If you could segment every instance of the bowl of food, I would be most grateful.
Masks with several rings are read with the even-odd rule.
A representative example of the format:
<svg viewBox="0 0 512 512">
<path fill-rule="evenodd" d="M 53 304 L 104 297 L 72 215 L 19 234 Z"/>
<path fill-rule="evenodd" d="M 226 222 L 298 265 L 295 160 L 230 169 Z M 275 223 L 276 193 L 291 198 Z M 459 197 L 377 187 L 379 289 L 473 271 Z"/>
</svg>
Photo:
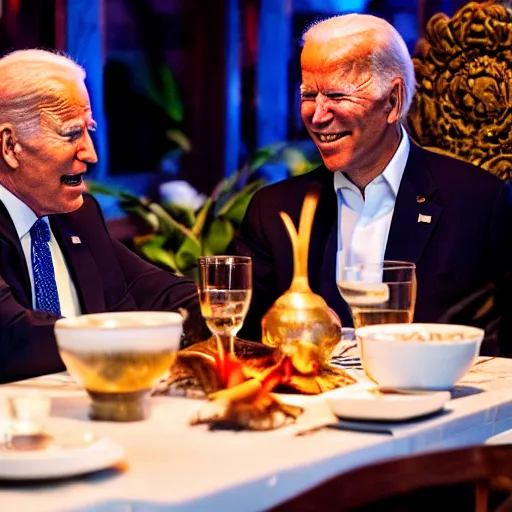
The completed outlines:
<svg viewBox="0 0 512 512">
<path fill-rule="evenodd" d="M 367 326 L 356 329 L 356 336 L 360 345 L 362 364 L 367 375 L 382 387 L 400 389 L 419 389 L 442 390 L 449 389 L 468 372 L 479 352 L 484 333 L 482 329 L 462 325 L 418 323 L 409 324 L 383 324 Z"/>
<path fill-rule="evenodd" d="M 152 388 L 169 369 L 174 361 L 180 344 L 183 319 L 180 314 L 168 312 L 151 312 L 139 311 L 90 314 L 74 317 L 59 319 L 55 325 L 55 334 L 60 354 L 69 372 L 91 397 L 90 418 L 107 421 L 132 421 L 145 419 L 149 414 L 149 398 Z"/>
</svg>

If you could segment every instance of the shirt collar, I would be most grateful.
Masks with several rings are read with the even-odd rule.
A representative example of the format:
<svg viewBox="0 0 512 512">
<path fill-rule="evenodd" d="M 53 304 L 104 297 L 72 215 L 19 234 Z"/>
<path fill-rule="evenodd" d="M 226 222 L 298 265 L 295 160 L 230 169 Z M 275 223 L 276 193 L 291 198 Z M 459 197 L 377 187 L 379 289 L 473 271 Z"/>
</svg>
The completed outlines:
<svg viewBox="0 0 512 512">
<path fill-rule="evenodd" d="M 410 148 L 410 141 L 407 133 L 403 126 L 401 126 L 402 137 L 399 145 L 394 155 L 382 173 L 372 180 L 372 182 L 381 180 L 383 178 L 390 186 L 396 198 L 404 170 L 408 159 Z M 358 191 L 358 188 L 340 171 L 336 171 L 334 174 L 334 187 L 336 191 L 339 189 Z"/>
<path fill-rule="evenodd" d="M 29 232 L 31 228 L 38 218 L 34 212 L 26 204 L 7 189 L 4 186 L 0 185 L 0 201 L 2 201 L 6 208 L 13 222 L 20 240 L 24 236 Z"/>
</svg>

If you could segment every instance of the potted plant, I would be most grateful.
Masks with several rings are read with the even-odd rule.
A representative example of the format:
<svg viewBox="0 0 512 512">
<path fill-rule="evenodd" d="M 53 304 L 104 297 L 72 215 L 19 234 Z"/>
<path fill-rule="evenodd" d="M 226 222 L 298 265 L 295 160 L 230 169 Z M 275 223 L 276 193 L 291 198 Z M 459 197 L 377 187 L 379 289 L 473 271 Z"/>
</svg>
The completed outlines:
<svg viewBox="0 0 512 512">
<path fill-rule="evenodd" d="M 309 161 L 302 151 L 288 144 L 278 143 L 261 149 L 240 169 L 231 176 L 222 180 L 215 188 L 209 197 L 200 195 L 187 182 L 180 180 L 165 183 L 160 186 L 160 200 L 152 200 L 146 197 L 139 197 L 128 191 L 120 191 L 93 181 L 88 184 L 89 191 L 94 194 L 104 194 L 116 197 L 121 208 L 129 215 L 144 223 L 150 232 L 144 235 L 137 236 L 133 239 L 136 250 L 146 259 L 160 267 L 170 270 L 176 274 L 197 277 L 197 260 L 200 256 L 225 254 L 241 223 L 253 194 L 267 182 L 258 177 L 256 171 L 266 163 L 275 162 L 285 163 L 291 175 L 301 174 L 315 168 L 319 163 Z"/>
</svg>

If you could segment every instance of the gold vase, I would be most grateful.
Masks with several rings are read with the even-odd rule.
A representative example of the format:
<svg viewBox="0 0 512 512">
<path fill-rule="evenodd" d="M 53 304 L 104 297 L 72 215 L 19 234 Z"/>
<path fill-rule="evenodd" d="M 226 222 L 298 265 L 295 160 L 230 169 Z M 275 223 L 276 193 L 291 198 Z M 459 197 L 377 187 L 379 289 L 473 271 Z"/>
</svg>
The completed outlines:
<svg viewBox="0 0 512 512">
<path fill-rule="evenodd" d="M 308 277 L 308 253 L 313 220 L 319 197 L 317 189 L 308 191 L 302 207 L 298 232 L 288 214 L 280 212 L 292 244 L 294 271 L 293 278 L 289 289 L 275 301 L 262 320 L 262 339 L 265 344 L 279 349 L 286 355 L 292 358 L 293 365 L 304 374 L 311 373 L 328 360 L 333 349 L 341 338 L 341 322 L 322 297 L 312 292 Z"/>
</svg>

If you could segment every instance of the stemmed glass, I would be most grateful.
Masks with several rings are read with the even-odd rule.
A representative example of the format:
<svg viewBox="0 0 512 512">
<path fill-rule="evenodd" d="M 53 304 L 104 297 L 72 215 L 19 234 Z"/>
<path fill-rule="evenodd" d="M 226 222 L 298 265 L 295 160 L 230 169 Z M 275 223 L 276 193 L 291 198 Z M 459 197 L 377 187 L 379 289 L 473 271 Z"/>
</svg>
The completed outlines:
<svg viewBox="0 0 512 512">
<path fill-rule="evenodd" d="M 223 344 L 224 349 L 229 349 L 234 355 L 234 337 L 241 328 L 250 304 L 252 293 L 252 261 L 250 257 L 227 256 L 207 256 L 199 258 L 199 295 L 202 314 L 211 332 L 217 336 L 218 342 Z"/>
<path fill-rule="evenodd" d="M 351 310 L 355 328 L 375 324 L 400 323 L 412 323 L 416 299 L 416 283 L 415 264 L 410 262 L 392 261 L 385 261 L 377 264 L 339 265 L 337 283 L 340 293 L 349 306 Z"/>
</svg>

